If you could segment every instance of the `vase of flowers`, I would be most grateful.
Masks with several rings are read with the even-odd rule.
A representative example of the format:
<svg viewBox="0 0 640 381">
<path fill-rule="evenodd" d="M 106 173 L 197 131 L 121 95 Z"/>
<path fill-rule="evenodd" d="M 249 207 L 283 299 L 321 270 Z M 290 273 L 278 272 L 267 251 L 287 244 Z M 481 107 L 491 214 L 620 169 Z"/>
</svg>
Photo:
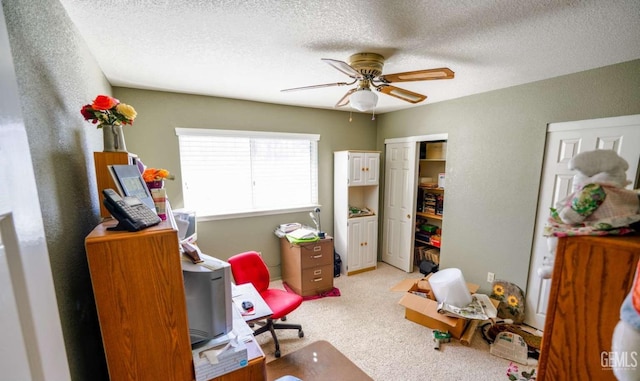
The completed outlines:
<svg viewBox="0 0 640 381">
<path fill-rule="evenodd" d="M 168 170 L 161 168 L 158 169 L 154 168 L 146 168 L 143 173 L 143 179 L 150 191 L 153 189 L 164 188 L 164 180 L 172 180 L 175 178 Z"/>
<path fill-rule="evenodd" d="M 105 125 L 102 127 L 103 131 L 103 151 L 108 152 L 127 152 L 126 145 L 124 138 L 122 126 L 120 125 Z"/>
<path fill-rule="evenodd" d="M 81 113 L 85 119 L 103 130 L 103 140 L 104 146 L 103 150 L 106 152 L 127 152 L 122 126 L 127 124 L 131 125 L 138 114 L 132 106 L 122 103 L 118 99 L 105 95 L 98 95 L 91 104 L 84 105 L 81 110 Z"/>
</svg>

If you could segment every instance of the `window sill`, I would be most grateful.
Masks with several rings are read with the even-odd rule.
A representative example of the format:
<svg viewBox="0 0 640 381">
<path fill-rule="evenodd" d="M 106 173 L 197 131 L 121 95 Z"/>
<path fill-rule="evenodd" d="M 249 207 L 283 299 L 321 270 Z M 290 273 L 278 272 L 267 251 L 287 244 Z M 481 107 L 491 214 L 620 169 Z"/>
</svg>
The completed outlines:
<svg viewBox="0 0 640 381">
<path fill-rule="evenodd" d="M 288 208 L 271 210 L 258 210 L 242 212 L 211 215 L 197 216 L 197 221 L 210 221 L 231 219 L 242 218 L 247 218 L 271 215 L 286 214 L 290 213 L 305 212 L 312 211 L 314 208 L 322 206 L 320 205 L 310 205 L 306 206 L 302 206 L 293 208 Z"/>
</svg>

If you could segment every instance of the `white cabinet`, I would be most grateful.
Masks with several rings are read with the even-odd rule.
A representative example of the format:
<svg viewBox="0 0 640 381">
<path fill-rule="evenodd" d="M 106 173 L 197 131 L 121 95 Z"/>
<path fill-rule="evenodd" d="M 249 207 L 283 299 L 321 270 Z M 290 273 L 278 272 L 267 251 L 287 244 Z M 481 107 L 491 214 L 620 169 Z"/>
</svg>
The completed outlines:
<svg viewBox="0 0 640 381">
<path fill-rule="evenodd" d="M 342 273 L 349 275 L 375 269 L 377 265 L 377 250 L 379 194 L 379 171 L 380 153 L 368 151 L 340 151 L 334 153 L 334 241 L 335 251 L 342 257 Z"/>
<path fill-rule="evenodd" d="M 379 181 L 379 166 L 380 154 L 377 152 L 348 152 L 349 180 L 348 186 L 378 185 Z"/>
<path fill-rule="evenodd" d="M 347 265 L 349 272 L 376 267 L 377 251 L 377 231 L 378 223 L 376 215 L 371 217 L 362 217 L 349 219 L 347 223 L 348 227 L 348 252 Z"/>
</svg>

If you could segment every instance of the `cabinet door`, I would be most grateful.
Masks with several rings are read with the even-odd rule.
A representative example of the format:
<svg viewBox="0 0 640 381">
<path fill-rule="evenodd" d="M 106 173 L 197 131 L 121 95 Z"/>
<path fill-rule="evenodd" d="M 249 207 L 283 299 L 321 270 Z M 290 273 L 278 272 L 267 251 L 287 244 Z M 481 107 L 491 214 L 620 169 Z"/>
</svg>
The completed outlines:
<svg viewBox="0 0 640 381">
<path fill-rule="evenodd" d="M 365 184 L 365 172 L 364 170 L 366 165 L 365 161 L 365 157 L 363 153 L 354 153 L 350 152 L 348 156 L 349 166 L 349 186 L 357 186 Z"/>
<path fill-rule="evenodd" d="M 364 183 L 367 185 L 377 185 L 379 181 L 379 153 L 366 153 L 364 159 Z"/>
<path fill-rule="evenodd" d="M 363 235 L 363 242 L 362 267 L 365 268 L 375 267 L 377 263 L 377 235 L 378 227 L 377 218 L 368 218 L 362 223 Z"/>
<path fill-rule="evenodd" d="M 348 242 L 347 265 L 347 273 L 363 268 L 362 257 L 364 237 L 363 236 L 363 226 L 362 219 L 353 219 L 348 222 Z"/>
</svg>

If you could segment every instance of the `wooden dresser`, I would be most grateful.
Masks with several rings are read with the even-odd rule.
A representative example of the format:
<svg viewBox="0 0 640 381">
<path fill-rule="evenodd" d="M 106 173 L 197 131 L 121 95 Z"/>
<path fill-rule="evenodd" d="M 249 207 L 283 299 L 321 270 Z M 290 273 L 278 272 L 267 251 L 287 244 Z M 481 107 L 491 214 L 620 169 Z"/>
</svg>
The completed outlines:
<svg viewBox="0 0 640 381">
<path fill-rule="evenodd" d="M 108 227 L 117 225 L 114 219 L 99 225 L 84 239 L 110 380 L 172 380 L 181 381 L 196 380 L 190 341 L 186 302 L 177 232 L 169 218 L 160 224 L 138 232 L 108 231 Z M 215 381 L 264 381 L 266 374 L 265 357 L 257 343 L 252 342 L 248 365 L 216 378 Z"/>
<path fill-rule="evenodd" d="M 538 381 L 586 380 L 613 381 L 617 380 L 607 362 L 612 347 L 611 342 L 614 329 L 619 320 L 620 307 L 631 288 L 640 254 L 640 235 L 631 237 L 576 237 L 560 238 L 558 243 L 538 370 Z"/>
<path fill-rule="evenodd" d="M 169 221 L 164 221 L 159 225 L 134 233 L 123 231 L 108 231 L 106 227 L 115 226 L 117 221 L 113 220 L 98 225 L 85 239 L 88 262 L 109 373 L 110 380 L 154 379 L 183 381 L 195 379 L 187 316 L 177 230 L 173 229 Z"/>
<path fill-rule="evenodd" d="M 333 277 L 334 273 L 333 258 L 333 237 L 326 236 L 325 238 L 315 242 L 299 244 L 292 244 L 285 238 L 281 238 L 281 249 L 282 279 L 293 291 L 302 296 L 307 296 L 316 295 L 326 291 L 330 291 L 333 287 Z"/>
</svg>

